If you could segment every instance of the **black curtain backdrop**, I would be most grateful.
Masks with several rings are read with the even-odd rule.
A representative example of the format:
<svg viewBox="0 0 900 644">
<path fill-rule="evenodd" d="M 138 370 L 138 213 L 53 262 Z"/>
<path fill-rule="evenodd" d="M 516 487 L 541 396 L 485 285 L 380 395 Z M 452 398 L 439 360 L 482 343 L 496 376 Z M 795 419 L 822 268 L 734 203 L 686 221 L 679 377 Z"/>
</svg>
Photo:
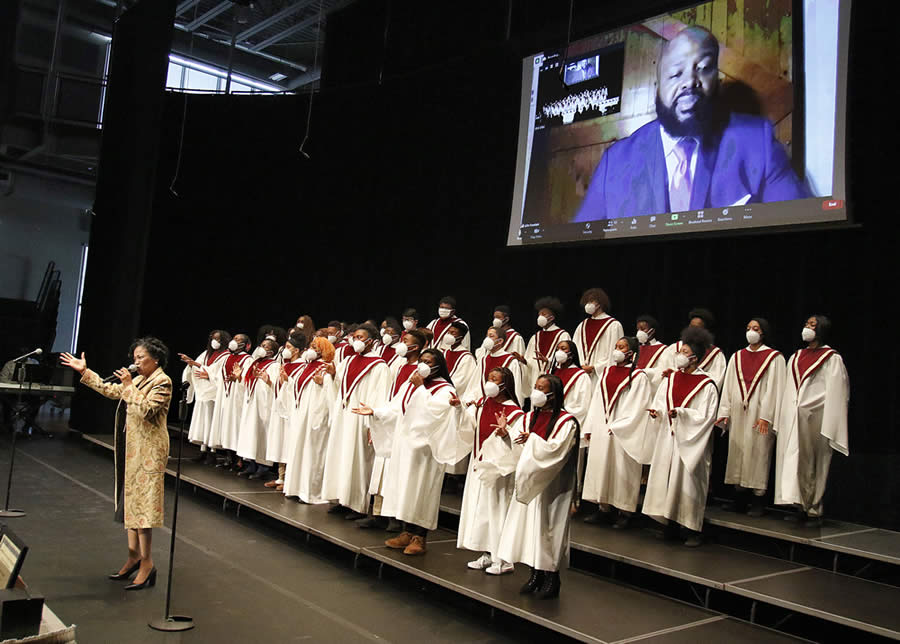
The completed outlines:
<svg viewBox="0 0 900 644">
<path fill-rule="evenodd" d="M 833 346 L 842 353 L 852 380 L 850 457 L 834 456 L 827 506 L 831 516 L 900 528 L 896 380 L 897 350 L 882 303 L 892 286 L 894 248 L 892 173 L 897 139 L 892 121 L 896 90 L 874 75 L 887 33 L 898 11 L 885 3 L 855 3 L 851 53 L 848 149 L 851 204 L 860 228 L 618 244 L 506 249 L 505 242 L 514 178 L 522 56 L 565 41 L 567 10 L 561 3 L 512 2 L 486 17 L 486 27 L 452 45 L 458 20 L 439 20 L 455 10 L 448 5 L 387 1 L 349 9 L 329 19 L 324 89 L 315 96 L 307 160 L 297 150 L 304 134 L 310 95 L 281 97 L 167 96 L 160 159 L 141 302 L 139 332 L 159 334 L 174 351 L 198 354 L 213 327 L 252 334 L 267 321 L 287 327 L 302 313 L 309 313 L 320 327 L 335 318 L 352 321 L 400 314 L 407 305 L 419 308 L 423 325 L 435 316 L 439 297 L 454 294 L 478 344 L 497 303 L 512 306 L 514 324 L 526 337 L 536 330 L 532 301 L 548 293 L 562 298 L 568 309 L 561 324 L 571 332 L 583 315 L 577 303 L 583 289 L 601 285 L 612 296 L 612 313 L 633 333 L 635 316 L 647 312 L 661 319 L 663 341 L 675 340 L 692 306 L 708 306 L 717 315 L 716 341 L 729 355 L 744 345 L 744 327 L 751 316 L 763 315 L 774 325 L 770 343 L 788 355 L 800 346 L 800 330 L 808 314 L 821 311 L 834 320 Z M 669 8 L 672 3 L 601 3 L 600 11 L 575 4 L 576 37 Z M 721 464 L 725 454 L 719 441 L 716 459 Z M 362 44 L 353 50 L 355 29 Z"/>
</svg>

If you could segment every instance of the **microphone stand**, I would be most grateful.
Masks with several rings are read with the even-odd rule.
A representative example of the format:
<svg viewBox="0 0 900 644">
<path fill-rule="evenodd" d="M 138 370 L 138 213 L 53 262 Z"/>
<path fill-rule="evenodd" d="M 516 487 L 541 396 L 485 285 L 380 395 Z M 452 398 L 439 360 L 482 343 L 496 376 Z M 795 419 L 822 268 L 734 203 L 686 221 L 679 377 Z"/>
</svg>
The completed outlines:
<svg viewBox="0 0 900 644">
<path fill-rule="evenodd" d="M 148 622 L 148 626 L 154 630 L 170 632 L 186 631 L 194 628 L 193 619 L 189 616 L 171 615 L 170 610 L 175 547 L 179 494 L 181 478 L 181 469 L 187 412 L 187 388 L 182 386 L 179 407 L 180 433 L 175 485 L 175 495 L 170 544 L 170 555 L 166 595 L 165 614 L 163 618 Z"/>
<path fill-rule="evenodd" d="M 23 403 L 23 394 L 25 378 L 25 365 L 21 363 L 18 367 L 18 376 L 19 386 L 17 396 L 16 409 L 12 421 L 12 438 L 7 486 L 5 502 L 3 510 L 0 510 L 0 518 L 12 518 L 23 517 L 27 514 L 23 510 L 10 509 L 9 504 L 11 488 L 13 477 L 15 452 L 16 454 L 17 419 L 22 417 L 23 423 L 23 432 L 25 419 Z"/>
</svg>

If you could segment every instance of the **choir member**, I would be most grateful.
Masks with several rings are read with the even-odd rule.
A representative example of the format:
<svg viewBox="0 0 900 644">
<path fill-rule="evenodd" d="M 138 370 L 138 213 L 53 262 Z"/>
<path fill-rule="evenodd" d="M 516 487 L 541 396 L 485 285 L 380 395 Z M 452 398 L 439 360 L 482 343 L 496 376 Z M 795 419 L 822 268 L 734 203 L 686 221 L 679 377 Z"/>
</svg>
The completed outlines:
<svg viewBox="0 0 900 644">
<path fill-rule="evenodd" d="M 403 313 L 401 320 L 404 334 L 408 331 L 414 330 L 418 328 L 419 316 L 416 309 L 412 308 L 406 308 Z"/>
<path fill-rule="evenodd" d="M 470 351 L 461 346 L 468 333 L 468 328 L 461 322 L 457 321 L 452 324 L 445 335 L 442 344 L 441 349 L 447 363 L 448 371 L 455 388 L 461 394 L 469 389 L 478 376 L 476 360 Z"/>
<path fill-rule="evenodd" d="M 381 345 L 379 348 L 379 354 L 390 367 L 397 358 L 396 347 L 400 340 L 401 334 L 401 327 L 399 322 L 395 318 L 389 317 L 383 321 L 381 329 Z"/>
<path fill-rule="evenodd" d="M 613 507 L 619 512 L 613 527 L 619 529 L 626 528 L 637 507 L 639 497 L 643 464 L 649 463 L 654 444 L 653 436 L 648 430 L 648 416 L 646 412 L 654 395 L 651 380 L 645 372 L 637 367 L 640 348 L 636 337 L 623 337 L 618 340 L 612 356 L 614 364 L 606 366 L 600 373 L 585 428 L 590 444 L 583 495 L 583 499 L 598 504 L 599 511 L 584 520 L 588 523 L 610 522 Z"/>
<path fill-rule="evenodd" d="M 287 456 L 286 456 L 287 428 L 289 413 L 293 403 L 292 376 L 302 370 L 306 363 L 302 360 L 302 353 L 308 346 L 309 338 L 298 328 L 296 333 L 290 335 L 282 351 L 282 363 L 278 370 L 278 375 L 271 384 L 274 391 L 266 431 L 266 446 L 265 459 L 277 465 L 277 478 L 265 482 L 265 487 L 283 491 Z"/>
<path fill-rule="evenodd" d="M 562 317 L 563 307 L 559 299 L 552 297 L 543 297 L 536 301 L 534 307 L 538 314 L 537 321 L 538 330 L 529 340 L 524 356 L 515 356 L 523 365 L 523 370 L 526 375 L 526 383 L 534 383 L 540 375 L 549 372 L 557 345 L 560 341 L 572 339 L 570 335 L 555 323 Z"/>
<path fill-rule="evenodd" d="M 252 346 L 248 334 L 238 333 L 228 344 L 229 354 L 223 367 L 222 376 L 218 383 L 215 407 L 212 422 L 212 429 L 208 445 L 212 449 L 228 451 L 223 462 L 216 467 L 231 468 L 238 466 L 234 453 L 236 449 L 240 422 L 244 400 L 244 376 L 249 370 L 254 360 L 247 351 Z"/>
<path fill-rule="evenodd" d="M 807 347 L 799 350 L 789 359 L 779 422 L 774 425 L 777 432 L 775 504 L 796 504 L 806 513 L 806 527 L 821 527 L 824 512 L 822 499 L 824 494 L 833 450 L 847 456 L 849 451 L 847 412 L 849 399 L 849 379 L 842 357 L 827 344 L 832 322 L 823 315 L 812 315 L 807 320 L 802 332 L 802 338 Z M 796 514 L 785 518 L 796 518 Z"/>
<path fill-rule="evenodd" d="M 623 328 L 620 322 L 608 314 L 610 307 L 609 297 L 602 288 L 590 288 L 583 293 L 580 303 L 589 317 L 581 321 L 575 329 L 573 340 L 579 354 L 580 363 L 585 371 L 592 376 L 611 363 L 611 356 L 618 339 L 624 335 Z M 571 413 L 575 412 L 567 406 L 566 409 Z M 596 382 L 595 378 L 591 381 Z"/>
<path fill-rule="evenodd" d="M 485 352 L 477 361 L 476 377 L 472 381 L 464 397 L 467 402 L 477 400 L 485 395 L 484 384 L 488 379 L 488 375 L 492 369 L 499 367 L 508 368 L 513 374 L 517 389 L 517 395 L 520 400 L 524 400 L 527 385 L 524 384 L 523 372 L 527 373 L 526 368 L 521 366 L 520 361 L 513 355 L 502 349 L 505 341 L 504 336 L 498 329 L 491 327 L 487 331 L 482 347 Z"/>
<path fill-rule="evenodd" d="M 745 333 L 748 346 L 734 354 L 728 362 L 718 413 L 717 425 L 727 430 L 729 434 L 728 456 L 724 483 L 735 485 L 737 494 L 734 502 L 724 505 L 724 509 L 742 512 L 746 510 L 748 494 L 752 493 L 752 505 L 748 515 L 760 517 L 764 512 L 763 498 L 768 487 L 772 448 L 775 440 L 774 425 L 778 418 L 786 373 L 784 359 L 780 352 L 767 346 L 766 342 L 770 336 L 769 322 L 757 316 L 748 322 Z"/>
<path fill-rule="evenodd" d="M 506 305 L 496 305 L 494 309 L 492 321 L 492 326 L 504 334 L 506 339 L 502 349 L 511 354 L 516 353 L 522 356 L 525 352 L 525 342 L 521 335 L 511 326 L 510 307 Z M 477 347 L 474 358 L 479 359 L 484 352 L 483 347 Z"/>
<path fill-rule="evenodd" d="M 726 360 L 722 350 L 711 342 L 707 354 L 700 357 L 699 368 L 713 379 L 718 389 L 721 390 L 726 368 Z M 715 323 L 715 316 L 706 308 L 696 308 L 691 310 L 688 316 L 690 327 L 696 327 L 707 330 L 712 338 L 712 329 Z M 666 370 L 662 373 L 664 377 L 674 370 L 674 362 L 677 355 L 682 350 L 682 344 L 680 340 L 667 348 L 661 359 L 664 360 Z"/>
<path fill-rule="evenodd" d="M 519 435 L 524 414 L 518 404 L 513 373 L 507 367 L 495 367 L 489 372 L 484 395 L 475 403 L 469 405 L 460 426 L 460 437 L 466 443 L 470 456 L 460 514 L 457 547 L 483 553 L 479 558 L 468 563 L 468 567 L 494 575 L 505 574 L 513 571 L 513 564 L 499 559 L 500 536 L 513 494 L 515 469 L 522 446 L 513 443 L 511 436 Z"/>
<path fill-rule="evenodd" d="M 279 377 L 281 366 L 276 362 L 277 340 L 267 337 L 253 352 L 254 362 L 244 376 L 244 388 L 245 398 L 241 416 L 236 452 L 245 465 L 239 474 L 255 480 L 268 477 L 271 462 L 266 459 L 266 431 L 273 400 L 274 384 Z"/>
<path fill-rule="evenodd" d="M 214 452 L 208 449 L 216 398 L 223 367 L 230 353 L 227 348 L 232 336 L 225 330 L 214 330 L 209 333 L 206 349 L 194 360 L 184 354 L 178 354 L 182 361 L 186 363 L 182 376 L 182 382 L 188 384 L 187 401 L 194 404 L 188 437 L 189 441 L 201 446 L 201 454 L 197 462 L 215 463 Z"/>
<path fill-rule="evenodd" d="M 563 383 L 557 376 L 544 374 L 539 377 L 530 395 L 532 409 L 524 419 L 522 432 L 514 440 L 524 446 L 515 469 L 515 499 L 511 504 L 502 530 L 498 554 L 503 561 L 520 562 L 532 567 L 532 575 L 519 592 L 523 594 L 534 593 L 540 599 L 557 597 L 560 590 L 559 566 L 568 553 L 570 508 L 574 493 L 579 428 L 577 420 L 563 409 Z"/>
<path fill-rule="evenodd" d="M 409 378 L 410 389 L 403 397 L 393 430 L 391 453 L 384 490 L 383 513 L 403 522 L 404 531 L 384 543 L 391 549 L 402 549 L 405 555 L 421 555 L 427 551 L 427 532 L 437 527 L 440 503 L 440 497 L 445 465 L 454 459 L 457 452 L 454 448 L 461 409 L 442 353 L 434 348 L 422 352 L 417 369 Z M 364 415 L 373 416 L 373 408 L 361 403 L 353 412 Z M 451 445 L 447 453 L 441 453 L 435 447 L 442 444 Z"/>
<path fill-rule="evenodd" d="M 375 455 L 368 493 L 373 497 L 371 515 L 357 521 L 357 526 L 361 528 L 381 527 L 391 532 L 400 532 L 403 526 L 393 517 L 385 515 L 382 508 L 385 482 L 389 464 L 392 446 L 390 439 L 397 416 L 402 412 L 405 402 L 414 389 L 410 379 L 418 366 L 421 353 L 427 344 L 427 336 L 419 329 L 412 329 L 401 340 L 397 361 L 390 367 L 391 383 L 386 408 L 375 408 L 371 418 L 373 427 L 372 440 Z M 386 431 L 388 440 L 378 440 Z"/>
<path fill-rule="evenodd" d="M 332 375 L 326 372 L 326 365 L 334 362 L 334 346 L 324 337 L 316 337 L 302 355 L 303 367 L 292 373 L 286 386 L 291 394 L 290 403 L 285 450 L 286 464 L 284 490 L 285 496 L 296 496 L 301 503 L 317 504 L 327 502 L 322 492 L 327 447 L 330 430 L 330 416 L 334 401 L 335 392 Z"/>
<path fill-rule="evenodd" d="M 643 314 L 636 318 L 636 337 L 640 345 L 637 367 L 645 372 L 649 378 L 654 392 L 661 382 L 663 371 L 674 369 L 674 365 L 663 359 L 667 346 L 658 340 L 659 323 L 653 315 Z"/>
<path fill-rule="evenodd" d="M 461 346 L 467 350 L 470 350 L 470 334 L 468 333 L 468 325 L 460 318 L 456 314 L 456 301 L 454 297 L 450 296 L 445 296 L 439 301 L 438 317 L 430 322 L 427 328 L 433 332 L 433 339 L 430 346 L 436 347 L 440 347 L 444 337 L 453 322 L 460 321 L 464 325 L 467 330 Z"/>
<path fill-rule="evenodd" d="M 312 318 L 306 314 L 298 316 L 295 326 L 296 331 L 293 329 L 289 331 L 288 336 L 292 335 L 296 332 L 300 333 L 307 337 L 310 341 L 316 330 L 315 324 Z"/>
<path fill-rule="evenodd" d="M 571 340 L 566 340 L 558 343 L 552 364 L 551 372 L 562 380 L 564 388 L 564 408 L 574 416 L 583 430 L 594 389 L 594 382 L 588 370 L 581 365 L 576 344 Z M 577 469 L 577 478 L 576 501 L 580 498 L 584 474 L 587 452 L 589 444 L 582 431 L 579 447 Z"/>
<path fill-rule="evenodd" d="M 363 324 L 356 328 L 352 336 L 353 355 L 342 361 L 339 366 L 326 365 L 328 372 L 335 376 L 333 385 L 337 393 L 331 416 L 332 425 L 328 443 L 323 488 L 323 496 L 338 503 L 329 510 L 333 513 L 345 513 L 347 519 L 359 519 L 365 517 L 369 507 L 369 489 L 375 453 L 369 437 L 370 418 L 352 413 L 362 402 L 372 408 L 381 407 L 386 403 L 390 378 L 389 367 L 373 350 L 378 332 L 373 326 Z"/>
<path fill-rule="evenodd" d="M 701 533 L 708 489 L 712 450 L 711 434 L 718 402 L 718 392 L 714 381 L 699 366 L 712 344 L 712 335 L 702 327 L 690 326 L 682 332 L 680 352 L 675 355 L 676 369 L 661 383 L 648 410 L 656 437 L 642 512 L 665 525 L 664 538 L 678 539 L 678 525 L 684 526 L 688 533 L 685 546 L 696 547 L 702 544 Z"/>
</svg>

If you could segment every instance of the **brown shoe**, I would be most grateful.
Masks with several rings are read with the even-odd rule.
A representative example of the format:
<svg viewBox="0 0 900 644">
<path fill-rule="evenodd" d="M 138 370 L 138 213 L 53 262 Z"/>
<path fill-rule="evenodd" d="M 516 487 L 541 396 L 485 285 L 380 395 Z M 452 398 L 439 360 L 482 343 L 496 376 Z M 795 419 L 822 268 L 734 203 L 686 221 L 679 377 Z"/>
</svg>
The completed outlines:
<svg viewBox="0 0 900 644">
<path fill-rule="evenodd" d="M 272 479 L 274 480 L 269 481 L 264 484 L 264 487 L 269 488 L 276 488 L 279 484 L 276 479 Z"/>
<path fill-rule="evenodd" d="M 416 535 L 411 538 L 410 544 L 403 550 L 403 555 L 420 555 L 425 554 L 427 550 L 426 545 L 426 539 L 422 536 Z"/>
<path fill-rule="evenodd" d="M 276 489 L 276 491 L 282 492 L 284 489 L 284 485 L 282 484 L 278 484 L 275 489 Z"/>
<path fill-rule="evenodd" d="M 403 549 L 410 545 L 413 538 L 412 534 L 404 531 L 397 536 L 385 541 L 385 546 L 394 549 Z"/>
</svg>

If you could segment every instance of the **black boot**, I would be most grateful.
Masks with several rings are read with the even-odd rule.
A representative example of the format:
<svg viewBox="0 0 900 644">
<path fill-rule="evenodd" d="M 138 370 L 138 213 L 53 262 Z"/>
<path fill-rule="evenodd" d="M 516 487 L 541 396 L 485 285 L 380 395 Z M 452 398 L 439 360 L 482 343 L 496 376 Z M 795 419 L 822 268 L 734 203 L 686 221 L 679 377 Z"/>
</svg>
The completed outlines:
<svg viewBox="0 0 900 644">
<path fill-rule="evenodd" d="M 534 568 L 529 579 L 520 589 L 520 594 L 528 594 L 534 592 L 540 588 L 544 579 L 544 572 Z"/>
<path fill-rule="evenodd" d="M 546 599 L 555 598 L 559 596 L 561 585 L 560 577 L 558 571 L 548 571 L 543 573 L 543 581 L 540 587 L 535 594 L 536 598 L 541 599 Z"/>
<path fill-rule="evenodd" d="M 751 502 L 751 506 L 747 513 L 748 516 L 755 517 L 762 517 L 765 513 L 765 507 L 764 496 L 753 495 Z"/>
</svg>

